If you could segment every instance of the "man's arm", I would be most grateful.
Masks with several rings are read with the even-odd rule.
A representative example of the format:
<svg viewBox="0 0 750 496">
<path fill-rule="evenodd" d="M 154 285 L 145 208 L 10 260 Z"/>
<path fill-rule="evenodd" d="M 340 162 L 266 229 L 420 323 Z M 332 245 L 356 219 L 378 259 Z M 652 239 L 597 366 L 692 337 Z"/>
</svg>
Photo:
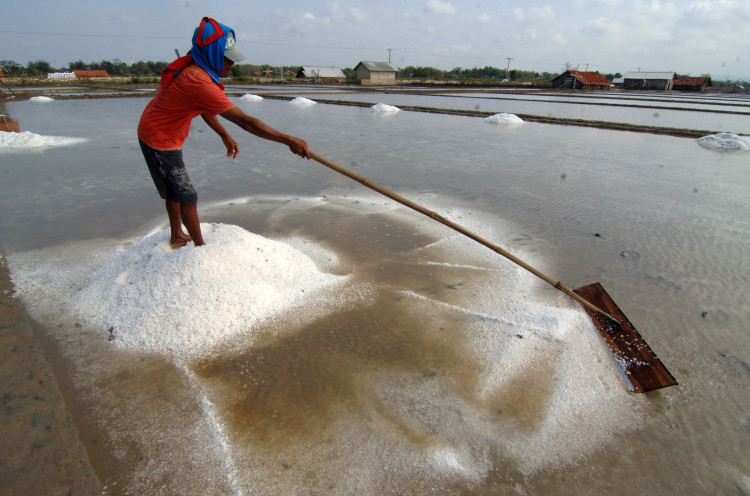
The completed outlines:
<svg viewBox="0 0 750 496">
<path fill-rule="evenodd" d="M 302 139 L 281 133 L 259 120 L 246 114 L 236 106 L 219 115 L 234 123 L 245 130 L 261 138 L 287 145 L 292 152 L 305 158 L 310 158 L 310 152 L 307 143 Z"/>
<path fill-rule="evenodd" d="M 206 124 L 220 136 L 227 149 L 227 157 L 236 158 L 239 152 L 239 148 L 237 143 L 229 134 L 221 124 L 216 116 L 206 113 L 202 113 L 201 115 Z"/>
</svg>

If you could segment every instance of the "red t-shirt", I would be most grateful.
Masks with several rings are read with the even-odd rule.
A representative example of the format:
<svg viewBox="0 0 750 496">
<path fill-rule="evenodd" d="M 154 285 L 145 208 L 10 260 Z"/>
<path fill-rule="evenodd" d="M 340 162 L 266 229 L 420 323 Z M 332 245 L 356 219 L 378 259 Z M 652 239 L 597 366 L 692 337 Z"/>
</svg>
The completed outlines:
<svg viewBox="0 0 750 496">
<path fill-rule="evenodd" d="M 218 115 L 234 107 L 222 90 L 201 67 L 193 64 L 181 71 L 169 86 L 160 86 L 152 100 L 143 111 L 138 128 L 138 137 L 152 148 L 159 150 L 179 150 L 188 136 L 192 119 L 205 112 L 212 115 Z"/>
</svg>

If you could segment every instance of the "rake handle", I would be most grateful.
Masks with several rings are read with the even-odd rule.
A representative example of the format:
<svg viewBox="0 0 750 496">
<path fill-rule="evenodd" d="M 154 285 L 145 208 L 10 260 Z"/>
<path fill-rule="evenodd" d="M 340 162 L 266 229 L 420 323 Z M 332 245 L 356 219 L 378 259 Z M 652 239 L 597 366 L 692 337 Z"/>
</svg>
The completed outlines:
<svg viewBox="0 0 750 496">
<path fill-rule="evenodd" d="M 616 323 L 621 324 L 618 320 L 607 312 L 594 305 L 574 292 L 560 281 L 556 281 L 499 246 L 479 236 L 457 224 L 424 207 L 409 200 L 329 160 L 314 152 L 310 151 L 310 157 L 321 164 L 354 180 L 373 190 L 390 198 L 395 201 L 424 215 L 483 245 L 508 259 L 574 299 L 585 307 L 607 318 Z"/>
</svg>

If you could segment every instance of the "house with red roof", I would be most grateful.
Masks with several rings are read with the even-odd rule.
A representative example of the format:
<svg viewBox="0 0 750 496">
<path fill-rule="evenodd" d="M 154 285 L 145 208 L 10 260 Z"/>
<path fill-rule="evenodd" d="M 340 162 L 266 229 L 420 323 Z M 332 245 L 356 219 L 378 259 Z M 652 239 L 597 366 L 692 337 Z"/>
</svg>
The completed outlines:
<svg viewBox="0 0 750 496">
<path fill-rule="evenodd" d="M 553 79 L 552 84 L 553 88 L 568 89 L 599 90 L 607 90 L 612 86 L 611 82 L 597 71 L 582 71 L 568 70 Z"/>
</svg>

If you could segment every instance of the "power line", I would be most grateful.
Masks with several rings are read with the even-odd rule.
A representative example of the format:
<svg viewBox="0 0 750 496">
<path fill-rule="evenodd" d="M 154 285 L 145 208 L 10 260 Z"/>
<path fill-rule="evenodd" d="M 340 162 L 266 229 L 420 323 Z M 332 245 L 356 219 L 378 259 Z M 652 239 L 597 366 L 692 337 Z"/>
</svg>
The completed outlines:
<svg viewBox="0 0 750 496">
<path fill-rule="evenodd" d="M 103 34 L 81 33 L 71 33 L 49 32 L 19 31 L 9 30 L 0 30 L 0 34 L 15 34 L 45 36 L 66 36 L 85 37 L 108 38 L 133 38 L 134 35 Z M 185 39 L 185 36 L 146 35 L 137 35 L 136 38 L 159 39 Z"/>
</svg>

